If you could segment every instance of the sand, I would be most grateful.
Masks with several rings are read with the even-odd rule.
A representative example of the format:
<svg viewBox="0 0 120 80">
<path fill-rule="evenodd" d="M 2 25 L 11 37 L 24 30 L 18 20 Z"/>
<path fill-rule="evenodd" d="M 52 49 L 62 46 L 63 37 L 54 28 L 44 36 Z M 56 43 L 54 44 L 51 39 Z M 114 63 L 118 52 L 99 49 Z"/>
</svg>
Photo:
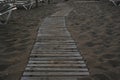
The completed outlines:
<svg viewBox="0 0 120 80">
<path fill-rule="evenodd" d="M 74 9 L 72 13 L 67 17 L 67 22 L 68 28 L 73 38 L 76 42 L 78 47 L 85 59 L 88 66 L 89 70 L 91 74 L 90 77 L 85 79 L 86 80 L 120 80 L 120 40 L 120 7 L 115 7 L 113 4 L 106 0 L 107 1 L 92 2 L 79 2 L 72 0 L 69 3 Z M 83 1 L 85 0 L 81 0 Z"/>
<path fill-rule="evenodd" d="M 13 12 L 8 24 L 6 25 L 0 25 L 0 80 L 19 80 L 23 72 L 29 57 L 30 52 L 34 43 L 36 39 L 36 37 L 37 31 L 39 27 L 41 22 L 42 22 L 44 18 L 52 14 L 56 9 L 55 4 L 44 4 L 35 9 L 35 7 L 30 10 L 26 10 L 22 8 L 17 10 Z"/>
<path fill-rule="evenodd" d="M 120 26 L 119 28 L 120 22 L 120 7 L 116 7 L 111 3 L 107 0 L 100 0 L 101 1 L 99 2 L 86 2 L 82 3 L 79 1 L 86 1 L 84 0 L 69 0 L 68 4 L 72 7 L 74 8 L 74 9 L 66 19 L 67 21 L 67 25 L 68 29 L 76 43 L 78 48 L 85 60 L 91 74 L 88 78 L 80 79 L 77 80 L 120 80 L 120 51 Z M 35 41 L 38 28 L 43 19 L 56 11 L 56 7 L 54 3 L 49 5 L 44 5 L 38 8 L 35 8 L 27 11 L 23 9 L 20 9 L 13 12 L 11 19 L 7 25 L 0 25 L 0 80 L 19 80 L 25 67 L 29 57 L 30 52 Z M 99 0 L 95 0 L 95 1 L 99 1 Z"/>
</svg>

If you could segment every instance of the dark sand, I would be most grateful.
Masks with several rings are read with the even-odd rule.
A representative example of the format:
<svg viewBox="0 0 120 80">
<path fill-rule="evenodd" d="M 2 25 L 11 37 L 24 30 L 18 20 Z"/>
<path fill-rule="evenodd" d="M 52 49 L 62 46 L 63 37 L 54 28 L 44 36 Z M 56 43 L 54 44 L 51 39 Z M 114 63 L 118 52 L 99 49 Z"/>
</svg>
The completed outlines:
<svg viewBox="0 0 120 80">
<path fill-rule="evenodd" d="M 81 52 L 85 59 L 91 74 L 89 78 L 79 79 L 82 80 L 120 80 L 120 30 L 120 7 L 116 7 L 111 4 L 108 0 L 101 0 L 101 2 L 91 3 L 79 3 L 81 2 L 74 3 L 77 1 L 81 1 L 79 0 L 69 0 L 70 2 L 69 3 L 74 9 L 67 18 L 67 22 L 68 28 L 74 40 L 76 41 L 78 48 Z M 26 65 L 31 50 L 33 45 L 36 38 L 37 31 L 40 24 L 43 20 L 46 17 L 55 12 L 55 6 L 54 4 L 52 5 L 45 5 L 41 7 L 32 9 L 27 11 L 23 9 L 14 11 L 14 12 L 11 19 L 7 25 L 0 25 L 0 80 L 19 80 L 20 77 Z"/>
<path fill-rule="evenodd" d="M 19 79 L 23 72 L 27 62 L 31 50 L 34 42 L 36 38 L 37 31 L 39 27 L 41 22 L 42 22 L 44 18 L 55 12 L 56 6 L 55 8 L 55 4 L 45 4 L 40 7 L 31 9 L 32 10 L 19 9 L 13 12 L 12 17 L 10 19 L 9 23 L 6 25 L 0 25 L 0 80 L 19 80 Z"/>
<path fill-rule="evenodd" d="M 67 19 L 68 28 L 73 38 L 77 43 L 77 45 L 79 49 L 84 57 L 87 63 L 90 73 L 91 73 L 90 78 L 82 79 L 85 80 L 120 80 L 120 7 L 117 7 L 115 6 L 107 0 L 102 0 L 99 2 L 77 2 L 73 0 L 70 1 L 72 2 L 69 2 L 70 5 L 74 7 L 74 11 L 71 13 Z M 81 0 L 83 1 L 85 0 Z"/>
</svg>

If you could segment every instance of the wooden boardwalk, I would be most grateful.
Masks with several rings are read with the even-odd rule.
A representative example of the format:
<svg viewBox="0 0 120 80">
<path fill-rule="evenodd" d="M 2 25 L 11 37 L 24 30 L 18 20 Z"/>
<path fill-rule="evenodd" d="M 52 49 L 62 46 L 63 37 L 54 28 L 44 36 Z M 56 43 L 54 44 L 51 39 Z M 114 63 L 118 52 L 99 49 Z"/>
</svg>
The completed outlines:
<svg viewBox="0 0 120 80">
<path fill-rule="evenodd" d="M 33 47 L 33 49 L 30 56 L 29 61 L 24 72 L 22 77 L 21 80 L 77 80 L 78 77 L 82 77 L 87 76 L 89 75 L 88 68 L 87 68 L 82 56 L 81 55 L 77 48 L 76 44 L 72 38 L 66 27 L 65 19 L 64 15 L 63 17 L 57 16 L 52 16 L 47 18 L 46 18 L 43 23 L 40 27 L 38 32 L 37 39 Z M 59 14 L 57 13 L 55 13 L 55 15 Z M 73 78 L 68 78 L 71 77 Z"/>
</svg>

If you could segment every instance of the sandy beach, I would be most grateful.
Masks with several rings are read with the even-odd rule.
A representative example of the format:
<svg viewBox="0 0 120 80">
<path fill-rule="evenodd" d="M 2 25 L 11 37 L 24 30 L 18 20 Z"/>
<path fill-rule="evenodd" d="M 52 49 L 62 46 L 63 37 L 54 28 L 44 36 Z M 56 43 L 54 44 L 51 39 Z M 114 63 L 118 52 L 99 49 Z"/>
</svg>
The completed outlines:
<svg viewBox="0 0 120 80">
<path fill-rule="evenodd" d="M 120 80 L 120 30 L 120 7 L 115 6 L 107 0 L 94 0 L 93 2 L 89 2 L 91 0 L 70 0 L 67 2 L 73 9 L 73 11 L 66 17 L 67 27 L 72 37 L 75 41 L 79 50 L 84 58 L 88 67 L 90 72 L 90 76 L 86 78 L 80 79 L 77 80 Z M 43 20 L 45 18 L 59 10 L 56 5 L 56 3 L 51 3 L 53 4 L 44 4 L 38 7 L 39 8 L 34 8 L 30 10 L 20 9 L 14 11 L 12 15 L 8 24 L 6 25 L 0 25 L 0 80 L 19 80 L 23 72 L 29 58 L 30 53 L 33 45 L 36 39 L 37 31 Z M 84 2 L 84 1 L 88 1 L 88 2 Z"/>
<path fill-rule="evenodd" d="M 90 78 L 84 80 L 118 80 L 120 79 L 119 74 L 120 76 L 120 59 L 119 61 L 120 55 L 120 31 L 119 33 L 120 27 L 120 7 L 115 7 L 113 4 L 106 0 L 106 1 L 89 2 L 72 1 L 72 0 L 71 1 L 69 4 L 74 7 L 73 13 L 72 11 L 69 16 L 70 17 L 67 17 L 68 28 L 73 38 L 76 42 L 78 47 L 85 59 L 91 74 Z"/>
<path fill-rule="evenodd" d="M 44 19 L 44 18 L 48 16 L 54 12 L 55 12 L 56 6 L 55 8 L 55 4 L 44 4 L 36 8 L 34 7 L 30 10 L 26 10 L 23 8 L 16 10 L 12 14 L 8 24 L 4 25 L 0 25 L 0 80 L 19 80 L 19 78 L 20 78 L 28 60 L 29 56 L 30 53 L 35 40 L 36 40 L 36 36 L 38 28 L 39 28 L 40 24 Z"/>
</svg>

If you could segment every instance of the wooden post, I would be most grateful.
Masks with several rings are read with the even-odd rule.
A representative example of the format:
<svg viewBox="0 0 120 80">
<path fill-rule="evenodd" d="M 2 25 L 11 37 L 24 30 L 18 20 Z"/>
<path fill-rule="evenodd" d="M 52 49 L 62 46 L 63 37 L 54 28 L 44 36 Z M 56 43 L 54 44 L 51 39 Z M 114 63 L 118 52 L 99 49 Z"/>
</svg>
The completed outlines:
<svg viewBox="0 0 120 80">
<path fill-rule="evenodd" d="M 38 7 L 38 0 L 34 0 L 36 1 L 36 7 Z"/>
</svg>

